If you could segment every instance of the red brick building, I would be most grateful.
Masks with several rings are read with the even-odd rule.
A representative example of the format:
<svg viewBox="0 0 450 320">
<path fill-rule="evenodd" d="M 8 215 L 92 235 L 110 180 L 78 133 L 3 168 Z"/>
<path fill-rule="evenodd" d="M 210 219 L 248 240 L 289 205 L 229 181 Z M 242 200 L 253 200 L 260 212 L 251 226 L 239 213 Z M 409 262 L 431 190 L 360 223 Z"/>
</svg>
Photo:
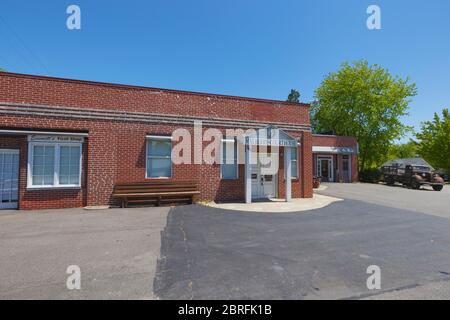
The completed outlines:
<svg viewBox="0 0 450 320">
<path fill-rule="evenodd" d="M 326 135 L 313 135 L 313 160 L 314 176 L 322 176 L 322 181 L 331 182 L 344 182 L 346 183 L 358 181 L 358 160 L 357 156 L 358 152 L 358 145 L 357 140 L 353 137 L 349 137 Z"/>
<path fill-rule="evenodd" d="M 290 188 L 292 198 L 313 197 L 312 178 L 317 159 L 313 160 L 313 143 L 323 147 L 349 148 L 345 154 L 350 156 L 351 181 L 356 181 L 356 141 L 352 138 L 313 136 L 311 132 L 308 105 L 268 100 L 93 82 L 8 73 L 0 73 L 0 208 L 36 209 L 115 205 L 112 193 L 115 184 L 121 182 L 137 182 L 165 179 L 176 181 L 197 180 L 201 194 L 196 200 L 241 201 L 264 196 L 286 197 Z M 201 135 L 213 127 L 225 134 L 227 129 L 258 129 L 276 128 L 280 130 L 279 149 L 279 169 L 273 174 L 262 174 L 258 164 L 251 166 L 235 162 L 230 165 L 216 164 L 176 164 L 171 161 L 170 148 L 173 143 L 173 131 L 182 128 L 195 137 L 194 123 L 202 124 Z M 342 149 L 327 149 L 320 152 L 337 158 L 330 166 L 347 166 L 342 160 Z M 209 143 L 203 141 L 200 145 L 192 145 L 193 155 Z M 231 141 L 225 139 L 220 143 L 225 147 Z M 252 147 L 261 152 L 262 145 Z M 251 150 L 250 142 L 245 150 Z M 287 166 L 289 173 L 283 169 Z"/>
</svg>

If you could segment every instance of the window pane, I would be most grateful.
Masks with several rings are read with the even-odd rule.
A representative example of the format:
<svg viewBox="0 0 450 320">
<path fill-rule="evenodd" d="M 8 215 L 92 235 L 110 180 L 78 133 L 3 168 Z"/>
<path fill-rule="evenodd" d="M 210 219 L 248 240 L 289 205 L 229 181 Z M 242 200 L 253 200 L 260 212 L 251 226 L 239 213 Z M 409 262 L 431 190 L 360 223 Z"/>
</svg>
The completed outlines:
<svg viewBox="0 0 450 320">
<path fill-rule="evenodd" d="M 34 162 L 33 162 L 35 166 L 40 166 L 44 165 L 44 156 L 35 155 L 34 158 Z"/>
<path fill-rule="evenodd" d="M 68 178 L 70 178 L 69 184 L 78 185 L 80 184 L 80 179 L 79 175 L 72 175 Z"/>
<path fill-rule="evenodd" d="M 43 146 L 39 145 L 33 147 L 33 155 L 32 178 L 32 185 L 36 186 L 45 185 L 54 185 L 54 168 L 55 146 L 51 145 L 47 145 Z"/>
<path fill-rule="evenodd" d="M 298 178 L 298 170 L 297 163 L 298 165 L 297 159 L 297 155 L 298 149 L 296 148 L 292 148 L 291 151 L 291 176 L 294 178 Z"/>
<path fill-rule="evenodd" d="M 172 143 L 170 140 L 166 140 L 150 139 L 147 143 L 147 177 L 152 178 L 167 177 L 171 177 L 171 170 L 172 164 L 171 157 Z"/>
<path fill-rule="evenodd" d="M 44 168 L 44 172 L 43 173 L 44 175 L 53 176 L 54 174 L 54 167 L 53 163 L 50 163 L 50 162 L 46 164 L 43 168 Z"/>
<path fill-rule="evenodd" d="M 236 163 L 237 155 L 237 143 L 229 142 L 224 141 L 222 144 L 222 163 L 225 164 L 232 164 Z"/>
<path fill-rule="evenodd" d="M 221 165 L 222 175 L 222 179 L 236 179 L 237 177 L 237 164 L 223 164 Z"/>
<path fill-rule="evenodd" d="M 293 160 L 297 160 L 297 153 L 298 149 L 296 148 L 292 148 L 291 153 L 291 159 Z"/>
<path fill-rule="evenodd" d="M 43 185 L 43 176 L 37 176 L 33 175 L 32 182 L 33 185 Z"/>
<path fill-rule="evenodd" d="M 171 155 L 171 150 L 172 144 L 170 140 L 149 140 L 148 143 L 149 144 L 148 149 L 148 156 L 159 156 L 170 157 Z"/>
<path fill-rule="evenodd" d="M 293 178 L 297 178 L 298 177 L 297 162 L 298 161 L 292 161 L 291 168 L 291 175 Z"/>
<path fill-rule="evenodd" d="M 80 164 L 81 146 L 60 146 L 60 157 L 59 180 L 59 185 L 79 185 L 80 183 L 79 172 L 80 174 Z"/>
<path fill-rule="evenodd" d="M 66 176 L 70 175 L 70 166 L 66 165 L 61 165 L 60 168 L 60 179 L 62 176 Z"/>
<path fill-rule="evenodd" d="M 167 178 L 171 177 L 171 159 L 166 159 L 148 158 L 147 163 L 147 177 L 154 178 L 158 178 L 163 177 Z"/>
<path fill-rule="evenodd" d="M 69 176 L 67 175 L 63 175 L 65 176 L 60 175 L 59 182 L 61 184 L 69 184 Z"/>
<path fill-rule="evenodd" d="M 44 185 L 53 185 L 54 183 L 54 175 L 45 175 L 44 178 Z"/>
<path fill-rule="evenodd" d="M 40 176 L 44 175 L 44 166 L 42 166 L 34 165 L 33 168 L 33 176 Z"/>
<path fill-rule="evenodd" d="M 44 154 L 44 146 L 35 146 L 34 149 L 34 156 L 43 156 Z"/>
<path fill-rule="evenodd" d="M 54 159 L 54 153 L 55 147 L 53 146 L 45 146 L 44 149 L 44 155 L 47 159 L 48 158 Z"/>
</svg>

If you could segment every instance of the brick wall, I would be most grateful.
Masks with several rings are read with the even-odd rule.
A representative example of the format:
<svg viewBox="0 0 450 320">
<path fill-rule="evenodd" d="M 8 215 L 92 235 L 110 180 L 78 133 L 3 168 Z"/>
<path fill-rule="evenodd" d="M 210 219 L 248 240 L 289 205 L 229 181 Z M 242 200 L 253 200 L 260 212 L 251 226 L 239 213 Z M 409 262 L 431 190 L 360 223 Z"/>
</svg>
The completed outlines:
<svg viewBox="0 0 450 320">
<path fill-rule="evenodd" d="M 224 118 L 228 119 L 251 120 L 270 122 L 283 122 L 310 125 L 308 105 L 269 100 L 237 97 L 141 87 L 45 77 L 7 73 L 3 72 L 0 75 L 0 102 L 19 102 L 31 104 L 72 107 L 117 110 L 137 112 L 147 112 L 191 116 Z"/>
<path fill-rule="evenodd" d="M 145 181 L 146 159 L 145 136 L 150 134 L 169 135 L 181 126 L 168 123 L 125 122 L 116 120 L 80 119 L 73 118 L 3 114 L 0 109 L 0 129 L 17 129 L 74 132 L 88 132 L 89 136 L 83 146 L 83 154 L 82 189 L 60 189 L 38 190 L 31 191 L 26 189 L 27 165 L 27 146 L 26 137 L 0 137 L 0 147 L 17 148 L 21 150 L 20 161 L 20 180 L 19 205 L 20 209 L 64 208 L 111 204 L 115 204 L 111 196 L 114 184 L 118 182 L 136 182 Z M 0 73 L 0 102 L 7 102 L 83 108 L 91 108 L 152 113 L 156 112 L 179 115 L 257 121 L 270 123 L 285 122 L 309 126 L 308 106 L 304 105 L 257 99 L 252 99 L 176 91 L 96 83 L 4 73 Z M 245 197 L 244 165 L 239 165 L 239 178 L 235 180 L 220 180 L 220 165 L 183 165 L 173 165 L 173 181 L 194 180 L 198 182 L 201 194 L 195 200 L 242 201 Z M 302 139 L 302 146 L 299 150 L 299 161 L 300 179 L 293 182 L 293 197 L 312 197 L 311 133 L 292 130 L 290 134 Z M 279 179 L 281 197 L 284 191 L 284 179 Z M 193 127 L 185 126 L 187 130 L 193 133 Z M 284 174 L 281 168 L 280 177 Z"/>
</svg>

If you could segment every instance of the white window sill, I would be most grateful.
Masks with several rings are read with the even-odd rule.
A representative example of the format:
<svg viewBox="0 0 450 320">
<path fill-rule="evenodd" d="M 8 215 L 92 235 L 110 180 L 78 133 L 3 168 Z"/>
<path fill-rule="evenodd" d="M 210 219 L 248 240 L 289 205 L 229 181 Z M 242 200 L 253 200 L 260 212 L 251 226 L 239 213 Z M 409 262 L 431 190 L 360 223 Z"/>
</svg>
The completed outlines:
<svg viewBox="0 0 450 320">
<path fill-rule="evenodd" d="M 33 186 L 25 188 L 27 191 L 31 191 L 48 190 L 81 190 L 81 186 L 48 186 L 40 187 Z"/>
<path fill-rule="evenodd" d="M 147 177 L 144 179 L 149 180 L 169 180 L 173 178 L 171 177 Z"/>
</svg>

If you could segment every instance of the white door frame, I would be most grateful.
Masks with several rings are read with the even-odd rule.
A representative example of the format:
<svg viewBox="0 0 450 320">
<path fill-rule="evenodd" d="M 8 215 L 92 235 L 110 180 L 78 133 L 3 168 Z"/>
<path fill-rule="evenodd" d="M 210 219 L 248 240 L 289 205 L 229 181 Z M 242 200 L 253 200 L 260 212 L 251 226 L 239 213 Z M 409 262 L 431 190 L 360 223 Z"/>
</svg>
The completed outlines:
<svg viewBox="0 0 450 320">
<path fill-rule="evenodd" d="M 328 170 L 329 176 L 329 182 L 334 182 L 334 164 L 333 157 L 332 155 L 328 156 L 324 155 L 318 155 L 317 158 L 317 164 L 316 162 L 317 168 L 317 175 L 321 175 L 321 165 L 320 161 L 323 160 L 328 160 L 329 162 L 329 166 Z"/>
<path fill-rule="evenodd" d="M 1 200 L 0 203 L 0 209 L 17 209 L 18 207 L 19 191 L 19 180 L 20 158 L 20 153 L 18 149 L 0 149 L 0 157 L 3 157 L 2 165 L 0 167 L 0 175 L 4 176 L 3 174 L 4 166 L 5 168 L 4 161 L 4 155 L 6 154 L 17 155 L 17 160 L 16 162 L 12 161 L 12 169 L 14 169 L 14 166 L 17 166 L 17 176 L 12 178 L 11 180 L 16 180 L 17 184 L 16 188 L 11 188 L 10 187 L 11 193 L 13 189 L 17 189 L 16 192 L 17 192 L 16 197 L 17 201 L 12 202 L 12 192 L 10 196 L 9 202 L 4 202 Z M 4 186 L 0 185 L 0 200 L 1 198 L 2 199 L 3 193 L 3 187 Z M 1 182 L 3 183 L 3 181 L 0 181 Z"/>
</svg>

